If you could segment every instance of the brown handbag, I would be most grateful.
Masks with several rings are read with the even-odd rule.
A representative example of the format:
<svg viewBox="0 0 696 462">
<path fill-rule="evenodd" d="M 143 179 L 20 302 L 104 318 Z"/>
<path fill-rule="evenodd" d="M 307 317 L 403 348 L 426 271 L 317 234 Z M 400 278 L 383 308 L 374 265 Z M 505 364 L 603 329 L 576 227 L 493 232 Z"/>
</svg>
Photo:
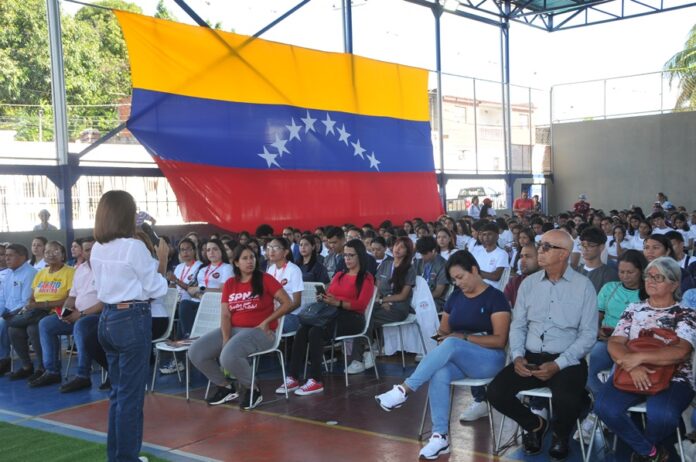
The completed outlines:
<svg viewBox="0 0 696 462">
<path fill-rule="evenodd" d="M 648 390 L 641 390 L 636 387 L 630 374 L 618 365 L 614 373 L 613 383 L 616 388 L 620 390 L 632 393 L 647 395 L 654 395 L 668 388 L 671 380 L 677 368 L 676 364 L 660 366 L 644 364 L 645 367 L 655 371 L 650 377 L 652 385 Z M 677 344 L 679 340 L 675 332 L 668 329 L 658 328 L 642 329 L 638 337 L 628 342 L 626 347 L 632 352 L 654 351 L 667 346 Z"/>
</svg>

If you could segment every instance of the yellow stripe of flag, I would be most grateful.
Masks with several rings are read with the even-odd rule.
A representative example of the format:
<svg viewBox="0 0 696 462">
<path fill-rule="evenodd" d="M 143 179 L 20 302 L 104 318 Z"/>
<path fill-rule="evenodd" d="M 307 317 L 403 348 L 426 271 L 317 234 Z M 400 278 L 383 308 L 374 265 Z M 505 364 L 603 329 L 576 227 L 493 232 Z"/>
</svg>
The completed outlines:
<svg viewBox="0 0 696 462">
<path fill-rule="evenodd" d="M 339 111 L 362 115 L 383 116 L 416 121 L 429 121 L 427 92 L 428 72 L 423 69 L 383 62 L 349 54 L 325 52 L 258 39 L 250 40 L 246 46 L 240 47 L 249 37 L 231 33 L 157 19 L 122 11 L 115 11 L 124 33 L 131 63 L 132 85 L 136 88 L 194 97 L 234 102 L 287 105 L 330 111 Z"/>
</svg>

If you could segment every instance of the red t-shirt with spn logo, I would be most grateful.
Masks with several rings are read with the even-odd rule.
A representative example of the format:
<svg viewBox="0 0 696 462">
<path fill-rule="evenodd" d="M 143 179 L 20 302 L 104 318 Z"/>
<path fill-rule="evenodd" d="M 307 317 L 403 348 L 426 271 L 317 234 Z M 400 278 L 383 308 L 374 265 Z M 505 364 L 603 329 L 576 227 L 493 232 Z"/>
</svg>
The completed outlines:
<svg viewBox="0 0 696 462">
<path fill-rule="evenodd" d="M 231 317 L 231 325 L 234 327 L 248 327 L 252 328 L 257 326 L 264 320 L 274 312 L 274 294 L 282 289 L 282 285 L 269 274 L 263 273 L 263 295 L 259 297 L 258 295 L 252 296 L 252 290 L 251 281 L 247 282 L 241 282 L 235 277 L 228 279 L 225 283 L 222 292 L 222 300 L 226 301 Z M 277 321 L 273 321 L 269 326 L 271 330 L 275 330 L 277 326 Z"/>
</svg>

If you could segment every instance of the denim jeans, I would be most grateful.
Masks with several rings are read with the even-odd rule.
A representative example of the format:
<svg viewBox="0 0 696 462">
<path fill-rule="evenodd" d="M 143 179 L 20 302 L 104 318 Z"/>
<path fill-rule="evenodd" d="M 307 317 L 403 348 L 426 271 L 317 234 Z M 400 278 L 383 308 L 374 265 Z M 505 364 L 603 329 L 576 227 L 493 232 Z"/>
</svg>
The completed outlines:
<svg viewBox="0 0 696 462">
<path fill-rule="evenodd" d="M 607 349 L 608 341 L 597 341 L 590 352 L 590 357 L 588 379 L 587 386 L 595 397 L 604 385 L 604 383 L 599 380 L 598 373 L 607 370 L 611 370 L 614 365 L 614 363 Z"/>
<path fill-rule="evenodd" d="M 283 333 L 294 332 L 298 330 L 300 326 L 299 316 L 292 314 L 287 314 L 284 316 Z"/>
<path fill-rule="evenodd" d="M 143 415 L 144 393 L 149 367 L 149 358 L 151 347 L 151 325 L 152 321 L 149 303 L 135 303 L 124 309 L 117 309 L 115 305 L 105 304 L 99 320 L 98 331 L 99 341 L 106 354 L 111 385 L 107 441 L 107 457 L 109 462 L 137 462 L 142 443 L 143 429 Z"/>
<path fill-rule="evenodd" d="M 0 317 L 0 359 L 10 358 L 10 340 L 8 326 L 6 320 Z"/>
<path fill-rule="evenodd" d="M 595 397 L 594 411 L 602 421 L 637 453 L 641 455 L 648 455 L 654 446 L 660 443 L 675 432 L 676 428 L 680 425 L 682 412 L 688 407 L 695 393 L 687 382 L 671 382 L 670 387 L 655 395 L 647 396 L 621 391 L 613 386 L 613 374 Z M 646 429 L 641 430 L 625 411 L 630 407 L 644 401 L 647 405 Z"/>
<path fill-rule="evenodd" d="M 493 377 L 505 366 L 505 350 L 486 348 L 464 340 L 455 338 L 448 338 L 425 356 L 411 376 L 405 380 L 405 384 L 414 391 L 427 382 L 430 382 L 428 391 L 432 423 L 432 431 L 442 434 L 448 434 L 450 407 L 450 382 L 464 378 L 486 378 Z"/>
<path fill-rule="evenodd" d="M 200 302 L 192 300 L 182 300 L 179 304 L 178 310 L 179 318 L 177 329 L 177 334 L 179 339 L 184 339 L 189 337 L 192 329 Z"/>
<path fill-rule="evenodd" d="M 61 374 L 61 341 L 60 337 L 63 335 L 71 335 L 73 332 L 73 324 L 65 322 L 59 318 L 55 313 L 42 319 L 39 323 L 39 330 L 41 346 L 43 353 L 43 367 L 49 374 Z"/>
<path fill-rule="evenodd" d="M 81 318 L 74 324 L 73 331 L 73 338 L 78 351 L 78 365 L 77 376 L 89 379 L 91 371 L 91 363 L 93 359 L 88 346 L 87 337 L 97 337 L 97 331 L 100 314 L 89 314 Z"/>
</svg>

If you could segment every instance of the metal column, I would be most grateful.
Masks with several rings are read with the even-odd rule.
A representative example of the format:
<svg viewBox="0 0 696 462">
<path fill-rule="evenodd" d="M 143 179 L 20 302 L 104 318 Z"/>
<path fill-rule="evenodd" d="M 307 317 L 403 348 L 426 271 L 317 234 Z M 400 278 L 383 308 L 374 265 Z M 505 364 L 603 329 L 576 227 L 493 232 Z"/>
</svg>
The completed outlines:
<svg viewBox="0 0 696 462">
<path fill-rule="evenodd" d="M 510 85 L 509 50 L 509 18 L 511 6 L 510 0 L 506 0 L 504 4 L 505 12 L 505 17 L 500 25 L 501 41 L 501 81 L 502 93 L 503 115 L 503 131 L 506 175 L 507 205 L 510 209 L 514 200 L 512 176 L 512 152 L 511 147 L 512 143 L 511 122 Z"/>
<path fill-rule="evenodd" d="M 440 188 L 440 193 L 443 210 L 447 212 L 446 180 L 445 176 L 444 153 L 443 113 L 442 74 L 441 49 L 441 18 L 443 11 L 443 7 L 439 5 L 435 5 L 431 8 L 435 18 L 436 71 L 437 89 L 437 126 L 439 145 L 440 169 L 440 173 L 438 181 Z"/>
<path fill-rule="evenodd" d="M 57 158 L 60 171 L 59 179 L 56 184 L 58 188 L 58 200 L 61 229 L 67 233 L 66 239 L 68 243 L 72 241 L 74 233 L 73 226 L 72 193 L 71 189 L 74 181 L 72 173 L 72 168 L 68 152 L 68 143 L 69 137 L 67 119 L 67 112 L 61 32 L 60 9 L 58 0 L 46 0 L 48 21 L 50 54 L 51 60 L 51 75 L 52 101 L 54 113 L 54 138 L 56 146 Z"/>
<path fill-rule="evenodd" d="M 344 41 L 344 53 L 353 53 L 352 26 L 352 11 L 351 0 L 342 0 L 343 25 Z"/>
</svg>

